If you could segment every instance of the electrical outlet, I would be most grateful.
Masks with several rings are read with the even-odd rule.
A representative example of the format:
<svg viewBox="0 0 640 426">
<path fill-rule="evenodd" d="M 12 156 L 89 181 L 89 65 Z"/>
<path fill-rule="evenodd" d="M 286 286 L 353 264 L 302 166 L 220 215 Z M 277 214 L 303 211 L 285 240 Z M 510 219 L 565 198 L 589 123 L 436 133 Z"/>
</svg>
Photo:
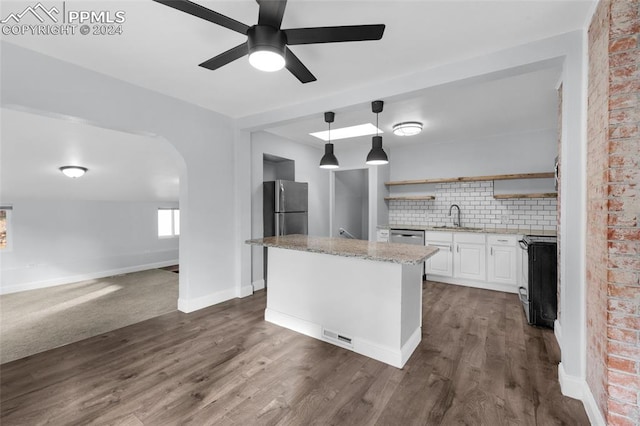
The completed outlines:
<svg viewBox="0 0 640 426">
<path fill-rule="evenodd" d="M 510 220 L 508 215 L 502 215 L 501 218 L 501 224 L 506 225 L 510 223 Z"/>
</svg>

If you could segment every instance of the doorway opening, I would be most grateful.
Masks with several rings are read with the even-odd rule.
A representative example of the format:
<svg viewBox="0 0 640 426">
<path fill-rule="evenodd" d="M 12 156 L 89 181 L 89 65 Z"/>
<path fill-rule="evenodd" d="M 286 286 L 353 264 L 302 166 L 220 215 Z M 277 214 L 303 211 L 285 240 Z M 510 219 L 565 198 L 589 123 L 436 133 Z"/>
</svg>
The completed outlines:
<svg viewBox="0 0 640 426">
<path fill-rule="evenodd" d="M 369 169 L 354 169 L 352 170 L 342 170 L 334 172 L 334 208 L 331 235 L 364 240 L 369 240 Z"/>
</svg>

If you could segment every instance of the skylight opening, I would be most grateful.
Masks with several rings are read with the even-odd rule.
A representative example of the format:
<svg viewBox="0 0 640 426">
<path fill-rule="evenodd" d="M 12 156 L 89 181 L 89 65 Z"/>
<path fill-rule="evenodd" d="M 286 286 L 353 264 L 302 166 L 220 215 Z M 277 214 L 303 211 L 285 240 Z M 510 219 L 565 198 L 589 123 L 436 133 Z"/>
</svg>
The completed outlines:
<svg viewBox="0 0 640 426">
<path fill-rule="evenodd" d="M 331 136 L 331 141 L 356 137 L 374 135 L 383 133 L 383 131 L 377 128 L 372 123 L 368 123 L 359 125 L 340 128 L 332 128 L 330 132 Z M 324 141 L 329 141 L 329 130 L 311 133 L 310 135 Z"/>
</svg>

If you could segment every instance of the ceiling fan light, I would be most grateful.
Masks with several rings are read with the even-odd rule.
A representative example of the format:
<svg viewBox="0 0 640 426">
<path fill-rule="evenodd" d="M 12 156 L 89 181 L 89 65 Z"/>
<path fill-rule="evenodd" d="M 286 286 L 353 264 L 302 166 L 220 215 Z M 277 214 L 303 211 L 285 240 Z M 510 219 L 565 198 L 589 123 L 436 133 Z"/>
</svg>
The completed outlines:
<svg viewBox="0 0 640 426">
<path fill-rule="evenodd" d="M 393 133 L 398 136 L 412 136 L 418 134 L 422 131 L 423 124 L 419 122 L 404 122 L 393 125 Z"/>
<path fill-rule="evenodd" d="M 327 169 L 335 169 L 339 168 L 339 163 L 333 152 L 333 144 L 328 142 L 325 146 L 325 153 L 320 162 L 320 168 Z"/>
<path fill-rule="evenodd" d="M 88 170 L 87 168 L 79 166 L 64 166 L 59 168 L 60 171 L 68 177 L 73 178 L 77 178 L 83 176 Z"/>
<path fill-rule="evenodd" d="M 250 28 L 247 33 L 248 39 L 247 43 L 249 55 L 249 61 L 252 66 L 261 71 L 272 72 L 282 69 L 285 65 L 285 51 L 286 39 L 284 33 L 277 29 L 267 25 L 257 25 Z"/>
<path fill-rule="evenodd" d="M 366 163 L 368 165 L 383 165 L 389 163 L 388 158 L 382 147 L 382 136 L 374 136 L 372 139 L 372 148 L 367 156 Z"/>
<path fill-rule="evenodd" d="M 269 50 L 258 50 L 249 54 L 249 61 L 252 66 L 257 69 L 262 71 L 269 72 L 274 72 L 282 69 L 285 65 L 285 61 L 284 57 L 280 54 L 276 52 Z"/>
</svg>

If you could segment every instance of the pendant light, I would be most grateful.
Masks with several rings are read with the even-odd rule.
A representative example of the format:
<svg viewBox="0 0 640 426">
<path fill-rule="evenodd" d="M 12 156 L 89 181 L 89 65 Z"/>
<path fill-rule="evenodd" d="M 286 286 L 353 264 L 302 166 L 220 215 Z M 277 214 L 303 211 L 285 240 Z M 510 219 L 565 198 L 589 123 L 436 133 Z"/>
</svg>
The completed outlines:
<svg viewBox="0 0 640 426">
<path fill-rule="evenodd" d="M 333 150 L 334 146 L 331 142 L 331 124 L 334 120 L 335 115 L 334 112 L 325 112 L 324 115 L 325 122 L 328 123 L 328 141 L 325 145 L 325 153 L 320 162 L 320 168 L 327 169 L 335 169 L 339 167 L 338 161 L 334 154 Z"/>
<path fill-rule="evenodd" d="M 383 109 L 383 101 L 378 100 L 372 102 L 372 110 L 376 115 L 376 136 L 372 136 L 372 148 L 369 153 L 366 160 L 366 165 L 379 165 L 388 164 L 388 158 L 382 147 L 382 136 L 379 136 L 377 129 L 379 129 L 378 122 L 378 115 Z"/>
</svg>

